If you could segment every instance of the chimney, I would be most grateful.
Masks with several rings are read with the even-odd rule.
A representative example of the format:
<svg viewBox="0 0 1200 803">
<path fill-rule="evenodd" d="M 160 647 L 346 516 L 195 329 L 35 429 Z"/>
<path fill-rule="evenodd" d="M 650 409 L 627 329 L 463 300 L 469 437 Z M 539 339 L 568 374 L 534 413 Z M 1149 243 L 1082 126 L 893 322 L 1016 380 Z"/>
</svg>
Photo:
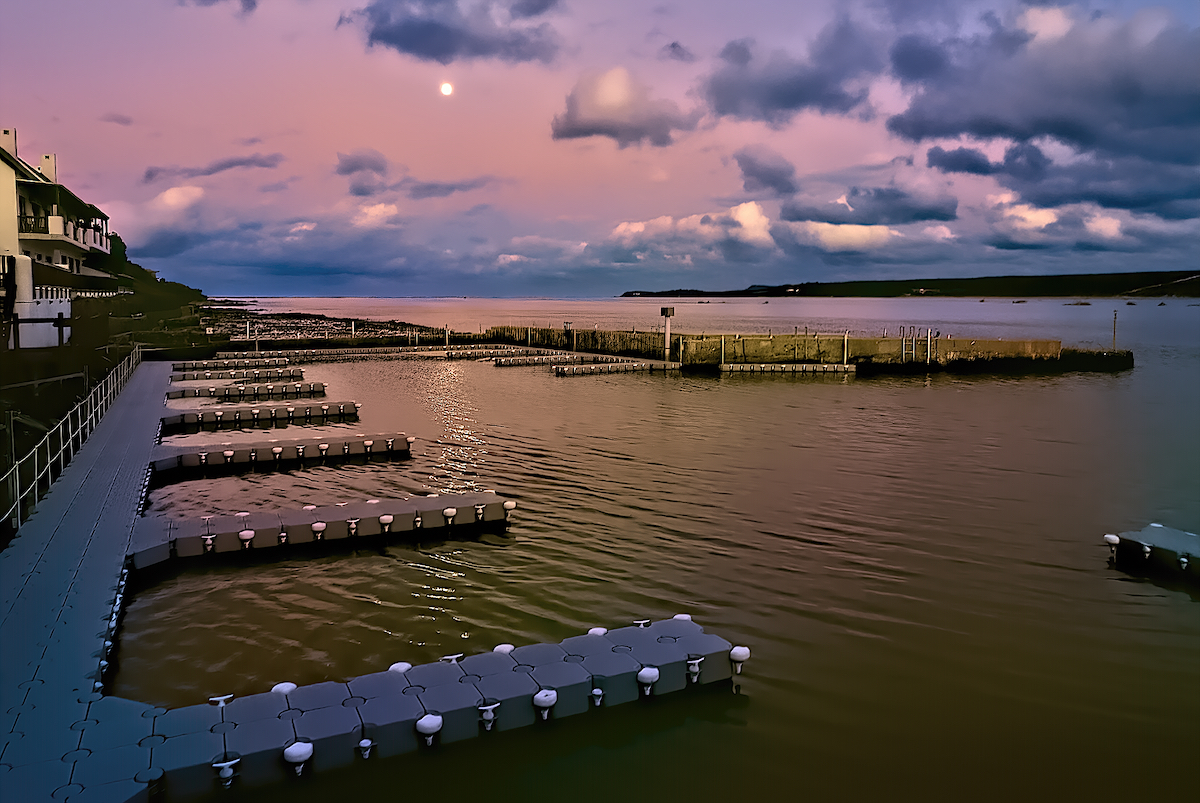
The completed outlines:
<svg viewBox="0 0 1200 803">
<path fill-rule="evenodd" d="M 15 128 L 4 128 L 0 130 L 0 148 L 2 148 L 15 157 L 17 156 L 17 133 Z"/>
<path fill-rule="evenodd" d="M 50 182 L 57 183 L 56 174 L 56 154 L 43 154 L 38 169 Z"/>
</svg>

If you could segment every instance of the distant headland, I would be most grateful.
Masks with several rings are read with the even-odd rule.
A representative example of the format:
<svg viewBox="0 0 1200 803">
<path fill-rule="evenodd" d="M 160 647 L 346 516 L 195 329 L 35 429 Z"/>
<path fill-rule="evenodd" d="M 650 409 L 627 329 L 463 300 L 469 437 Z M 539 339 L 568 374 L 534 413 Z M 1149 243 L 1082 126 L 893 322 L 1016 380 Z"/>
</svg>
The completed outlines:
<svg viewBox="0 0 1200 803">
<path fill-rule="evenodd" d="M 663 291 L 627 291 L 620 297 L 906 297 L 927 296 L 960 297 L 1118 297 L 1130 296 L 1151 297 L 1200 297 L 1200 273 L 1193 271 L 979 277 L 975 278 L 817 282 L 771 286 L 753 285 L 741 290 L 717 291 L 682 289 Z"/>
</svg>

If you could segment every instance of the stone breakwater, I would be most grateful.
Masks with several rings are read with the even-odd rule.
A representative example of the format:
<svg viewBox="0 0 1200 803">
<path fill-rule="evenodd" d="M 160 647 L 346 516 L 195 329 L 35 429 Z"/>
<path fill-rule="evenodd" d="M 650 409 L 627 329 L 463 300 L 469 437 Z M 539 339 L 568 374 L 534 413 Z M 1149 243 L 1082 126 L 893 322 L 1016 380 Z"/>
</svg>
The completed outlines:
<svg viewBox="0 0 1200 803">
<path fill-rule="evenodd" d="M 899 336 L 866 337 L 849 333 L 799 333 L 772 335 L 708 334 L 672 333 L 668 350 L 665 336 L 657 333 L 562 329 L 506 326 L 489 328 L 483 337 L 489 341 L 537 348 L 574 351 L 678 362 L 684 371 L 738 371 L 737 365 L 854 365 L 860 374 L 932 370 L 1005 370 L 1030 371 L 1079 370 L 1119 370 L 1133 366 L 1133 354 L 1127 351 L 1087 351 L 1065 348 L 1058 339 L 945 338 L 929 330 L 920 333 L 914 328 Z"/>
</svg>

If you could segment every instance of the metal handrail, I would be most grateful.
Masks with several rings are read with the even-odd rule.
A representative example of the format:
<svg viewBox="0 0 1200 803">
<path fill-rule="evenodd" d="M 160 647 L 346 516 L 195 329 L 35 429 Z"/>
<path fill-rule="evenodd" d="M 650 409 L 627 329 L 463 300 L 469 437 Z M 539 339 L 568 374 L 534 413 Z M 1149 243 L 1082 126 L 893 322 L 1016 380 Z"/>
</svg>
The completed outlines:
<svg viewBox="0 0 1200 803">
<path fill-rule="evenodd" d="M 114 367 L 104 379 L 36 444 L 30 452 L 11 466 L 0 479 L 0 487 L 6 488 L 11 495 L 11 502 L 0 517 L 0 521 L 12 520 L 14 533 L 18 531 L 25 520 L 36 508 L 44 487 L 47 492 L 85 442 L 125 386 L 142 359 L 140 345 L 135 344 L 133 351 L 121 363 Z M 28 485 L 22 482 L 22 472 L 28 475 Z M 31 463 L 32 471 L 24 471 Z M 30 497 L 31 501 L 25 505 L 25 500 Z"/>
</svg>

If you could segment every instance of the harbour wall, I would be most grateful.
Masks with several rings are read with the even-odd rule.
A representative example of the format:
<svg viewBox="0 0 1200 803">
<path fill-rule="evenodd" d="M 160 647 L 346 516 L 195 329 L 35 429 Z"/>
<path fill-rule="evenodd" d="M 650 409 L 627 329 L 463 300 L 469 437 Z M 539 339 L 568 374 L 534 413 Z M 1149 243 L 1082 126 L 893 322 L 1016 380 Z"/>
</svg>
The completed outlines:
<svg viewBox="0 0 1200 803">
<path fill-rule="evenodd" d="M 483 337 L 492 342 L 523 345 L 527 347 L 565 350 L 678 361 L 686 368 L 716 367 L 727 364 L 763 364 L 802 363 L 872 365 L 888 366 L 912 363 L 945 366 L 965 362 L 1005 360 L 1058 360 L 1062 355 L 1062 343 L 1057 340 L 1012 340 L 933 337 L 930 333 L 908 337 L 863 337 L 840 333 L 760 335 L 718 334 L 672 334 L 671 353 L 664 356 L 664 335 L 660 333 L 504 326 L 489 328 Z"/>
<path fill-rule="evenodd" d="M 1031 360 L 1058 360 L 1062 353 L 1061 340 L 1017 340 L 917 337 L 856 337 L 844 334 L 810 334 L 742 336 L 738 335 L 681 336 L 673 348 L 679 349 L 679 361 L 685 366 L 749 363 L 837 363 L 857 365 L 879 365 L 926 364 L 942 366 L 963 362 L 1016 359 Z"/>
<path fill-rule="evenodd" d="M 591 329 L 522 327 L 518 326 L 489 327 L 481 338 L 488 342 L 509 344 L 536 348 L 586 352 L 652 359 L 663 359 L 664 334 L 654 332 L 618 331 Z M 677 350 L 679 337 L 672 337 L 672 352 Z"/>
</svg>

